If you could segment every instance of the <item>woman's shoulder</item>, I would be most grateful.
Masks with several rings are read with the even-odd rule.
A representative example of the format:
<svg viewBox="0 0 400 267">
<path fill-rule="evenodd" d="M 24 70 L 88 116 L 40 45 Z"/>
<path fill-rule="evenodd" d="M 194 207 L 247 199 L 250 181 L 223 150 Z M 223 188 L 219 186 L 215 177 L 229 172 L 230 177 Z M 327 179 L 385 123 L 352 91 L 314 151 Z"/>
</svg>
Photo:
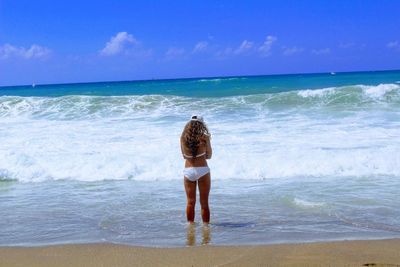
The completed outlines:
<svg viewBox="0 0 400 267">
<path fill-rule="evenodd" d="M 203 134 L 202 139 L 207 140 L 209 140 L 211 136 L 210 134 Z"/>
<path fill-rule="evenodd" d="M 210 138 L 210 136 L 205 134 L 200 138 L 200 141 L 204 144 L 208 142 Z"/>
</svg>

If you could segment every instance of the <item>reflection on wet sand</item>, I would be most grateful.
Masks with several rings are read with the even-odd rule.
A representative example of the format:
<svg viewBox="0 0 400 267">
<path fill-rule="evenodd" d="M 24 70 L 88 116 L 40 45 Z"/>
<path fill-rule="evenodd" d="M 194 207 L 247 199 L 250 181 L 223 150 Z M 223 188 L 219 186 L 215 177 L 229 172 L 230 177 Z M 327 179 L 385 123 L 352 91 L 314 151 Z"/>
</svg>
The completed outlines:
<svg viewBox="0 0 400 267">
<path fill-rule="evenodd" d="M 196 245 L 196 227 L 195 223 L 191 223 L 187 225 L 187 236 L 186 245 L 188 246 L 192 246 Z M 210 243 L 211 239 L 211 228 L 208 224 L 204 224 L 202 227 L 202 240 L 201 245 L 206 245 Z"/>
<path fill-rule="evenodd" d="M 189 223 L 187 226 L 187 238 L 186 245 L 189 246 L 194 246 L 196 242 L 196 234 L 195 223 Z"/>
<path fill-rule="evenodd" d="M 209 224 L 205 224 L 204 226 L 203 224 L 202 233 L 202 245 L 204 245 L 208 244 L 211 240 L 211 226 L 210 228 Z"/>
</svg>

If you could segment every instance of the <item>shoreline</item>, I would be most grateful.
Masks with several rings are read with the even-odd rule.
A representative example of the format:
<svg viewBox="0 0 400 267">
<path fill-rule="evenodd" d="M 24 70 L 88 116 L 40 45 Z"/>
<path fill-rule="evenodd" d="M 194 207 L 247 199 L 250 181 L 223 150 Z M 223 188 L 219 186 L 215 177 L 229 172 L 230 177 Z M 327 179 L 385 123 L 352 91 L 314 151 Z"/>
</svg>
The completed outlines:
<svg viewBox="0 0 400 267">
<path fill-rule="evenodd" d="M 361 240 L 287 244 L 260 245 L 248 246 L 225 246 L 207 245 L 190 247 L 170 248 L 158 248 L 123 245 L 108 243 L 79 244 L 54 245 L 39 247 L 0 247 L 0 266 L 6 266 L 10 267 L 17 266 L 110 266 L 391 266 L 389 267 L 400 266 L 400 239 L 386 239 L 382 240 Z"/>
</svg>

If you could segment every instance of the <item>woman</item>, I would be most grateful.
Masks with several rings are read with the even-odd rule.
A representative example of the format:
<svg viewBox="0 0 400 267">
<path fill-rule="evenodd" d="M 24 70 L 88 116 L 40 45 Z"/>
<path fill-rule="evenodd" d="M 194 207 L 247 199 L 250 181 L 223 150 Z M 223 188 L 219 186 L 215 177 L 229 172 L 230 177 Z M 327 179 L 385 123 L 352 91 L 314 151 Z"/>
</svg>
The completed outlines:
<svg viewBox="0 0 400 267">
<path fill-rule="evenodd" d="M 196 187 L 198 182 L 200 196 L 201 213 L 203 222 L 209 224 L 210 218 L 210 213 L 208 203 L 211 181 L 209 168 L 206 160 L 211 158 L 212 154 L 212 150 L 210 142 L 210 134 L 201 116 L 192 116 L 191 120 L 185 126 L 180 139 L 182 153 L 185 160 L 184 177 L 184 182 L 187 199 L 186 213 L 188 222 L 194 223 L 196 198 Z"/>
</svg>

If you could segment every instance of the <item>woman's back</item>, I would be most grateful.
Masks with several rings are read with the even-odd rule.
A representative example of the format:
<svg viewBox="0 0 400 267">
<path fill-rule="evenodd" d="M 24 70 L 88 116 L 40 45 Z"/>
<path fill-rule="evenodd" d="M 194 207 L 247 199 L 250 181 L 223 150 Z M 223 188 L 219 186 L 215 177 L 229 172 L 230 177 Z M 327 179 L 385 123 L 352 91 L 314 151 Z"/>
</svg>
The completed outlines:
<svg viewBox="0 0 400 267">
<path fill-rule="evenodd" d="M 198 183 L 200 193 L 201 215 L 204 223 L 208 223 L 210 219 L 210 214 L 208 204 L 208 198 L 211 182 L 210 170 L 207 164 L 207 159 L 211 159 L 212 151 L 210 141 L 210 136 L 207 128 L 202 118 L 198 116 L 192 116 L 191 120 L 186 125 L 182 133 L 180 140 L 181 151 L 184 159 L 185 159 L 185 167 L 183 171 L 185 189 L 187 197 L 187 206 L 186 211 L 188 222 L 194 222 L 194 215 L 196 199 L 196 188 Z"/>
<path fill-rule="evenodd" d="M 181 138 L 181 142 L 182 154 L 184 158 L 185 160 L 186 158 L 185 167 L 194 167 L 207 166 L 207 161 L 206 161 L 208 153 L 207 152 L 207 140 L 204 139 L 206 138 L 202 138 L 198 147 L 196 155 L 194 157 L 191 150 L 185 143 Z"/>
</svg>

